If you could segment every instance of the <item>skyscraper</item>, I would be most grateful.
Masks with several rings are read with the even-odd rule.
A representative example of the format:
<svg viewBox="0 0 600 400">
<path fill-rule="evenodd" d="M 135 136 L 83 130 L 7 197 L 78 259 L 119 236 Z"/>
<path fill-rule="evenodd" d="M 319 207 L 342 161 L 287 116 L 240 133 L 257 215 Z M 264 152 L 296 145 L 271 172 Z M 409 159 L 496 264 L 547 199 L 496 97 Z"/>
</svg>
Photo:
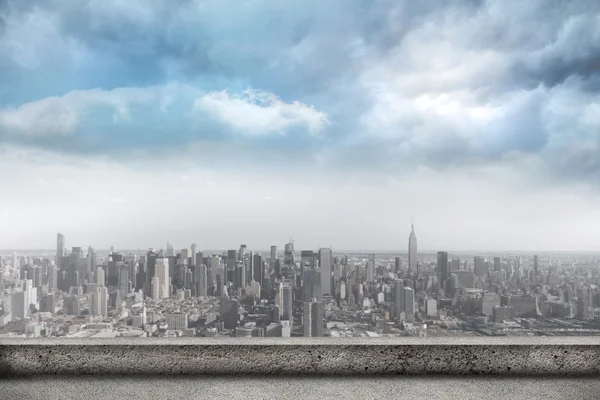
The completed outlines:
<svg viewBox="0 0 600 400">
<path fill-rule="evenodd" d="M 322 272 L 317 271 L 313 270 L 305 270 L 303 278 L 302 297 L 302 301 L 305 302 L 311 301 L 312 298 L 315 298 L 319 301 L 321 301 L 323 292 L 322 283 Z"/>
<path fill-rule="evenodd" d="M 282 291 L 281 295 L 282 301 L 282 319 L 290 321 L 290 325 L 293 330 L 293 288 L 289 283 L 285 283 L 282 287 Z"/>
<path fill-rule="evenodd" d="M 324 331 L 323 324 L 324 326 L 324 312 L 323 303 L 314 298 L 312 299 L 311 316 L 311 331 L 312 337 L 323 337 Z"/>
<path fill-rule="evenodd" d="M 404 281 L 401 279 L 396 279 L 394 289 L 394 315 L 396 320 L 400 319 L 399 318 L 401 313 L 404 312 Z"/>
<path fill-rule="evenodd" d="M 539 275 L 539 269 L 538 260 L 538 256 L 536 255 L 534 255 L 534 260 L 533 258 L 534 264 L 534 275 L 537 276 Z"/>
<path fill-rule="evenodd" d="M 320 270 L 321 288 L 322 294 L 327 295 L 331 294 L 331 271 L 332 254 L 331 249 L 327 248 L 323 248 L 319 250 L 319 260 Z"/>
<path fill-rule="evenodd" d="M 312 303 L 312 298 L 311 301 L 307 301 L 303 302 L 303 316 L 302 320 L 303 324 L 303 336 L 307 337 L 311 337 L 312 335 Z"/>
<path fill-rule="evenodd" d="M 61 233 L 57 233 L 57 239 L 56 260 L 56 265 L 58 270 L 62 270 L 62 258 L 64 254 L 65 242 L 65 237 Z"/>
<path fill-rule="evenodd" d="M 174 252 L 174 248 L 168 241 L 166 245 L 166 250 L 165 255 L 166 257 L 170 257 L 175 256 Z"/>
<path fill-rule="evenodd" d="M 497 272 L 501 271 L 501 262 L 500 257 L 494 257 L 493 261 L 494 265 L 494 271 Z"/>
<path fill-rule="evenodd" d="M 484 258 L 479 256 L 475 256 L 474 259 L 474 272 L 476 276 L 481 277 L 487 275 L 487 271 L 485 269 L 485 260 Z"/>
<path fill-rule="evenodd" d="M 192 244 L 191 247 L 191 265 L 189 266 L 193 267 L 197 265 L 197 246 L 196 244 Z M 200 260 L 200 263 L 202 263 L 202 260 Z"/>
<path fill-rule="evenodd" d="M 94 273 L 97 262 L 97 258 L 96 253 L 94 248 L 90 245 L 88 248 L 87 261 L 87 277 L 88 281 L 91 281 Z"/>
<path fill-rule="evenodd" d="M 159 279 L 159 298 L 170 298 L 170 290 L 169 267 L 168 258 L 157 258 L 156 261 L 155 274 Z"/>
<path fill-rule="evenodd" d="M 404 307 L 405 317 L 408 322 L 412 322 L 414 318 L 414 291 L 413 289 L 409 287 L 405 287 L 404 290 Z"/>
<path fill-rule="evenodd" d="M 437 253 L 437 273 L 440 284 L 442 288 L 446 289 L 446 281 L 449 277 L 448 268 L 448 253 L 441 251 Z"/>
<path fill-rule="evenodd" d="M 417 240 L 416 235 L 414 229 L 414 225 L 411 224 L 411 231 L 409 237 L 409 246 L 408 250 L 409 266 L 411 273 L 417 272 Z"/>
</svg>

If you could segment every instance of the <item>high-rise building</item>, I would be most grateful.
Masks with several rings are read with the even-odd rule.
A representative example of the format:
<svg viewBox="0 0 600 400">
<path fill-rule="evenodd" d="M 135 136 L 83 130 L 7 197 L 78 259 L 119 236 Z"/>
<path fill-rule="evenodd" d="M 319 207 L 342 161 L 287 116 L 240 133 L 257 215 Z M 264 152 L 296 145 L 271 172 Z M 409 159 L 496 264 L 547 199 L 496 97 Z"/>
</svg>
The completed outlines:
<svg viewBox="0 0 600 400">
<path fill-rule="evenodd" d="M 167 241 L 166 248 L 165 257 L 171 257 L 175 256 L 174 247 L 168 242 Z"/>
<path fill-rule="evenodd" d="M 282 320 L 290 320 L 290 325 L 293 330 L 293 288 L 290 284 L 286 282 L 282 287 L 282 291 L 281 295 L 282 301 Z"/>
<path fill-rule="evenodd" d="M 95 291 L 90 294 L 90 314 L 96 316 L 107 316 L 108 296 L 108 292 L 107 288 L 102 286 L 98 285 Z"/>
<path fill-rule="evenodd" d="M 402 259 L 400 257 L 396 257 L 395 260 L 395 266 L 394 270 L 396 274 L 400 273 L 402 264 Z"/>
<path fill-rule="evenodd" d="M 234 329 L 237 327 L 238 317 L 238 310 L 239 304 L 237 300 L 231 300 L 226 297 L 221 297 L 220 302 L 220 319 L 223 324 L 225 329 Z"/>
<path fill-rule="evenodd" d="M 193 267 L 197 265 L 197 246 L 196 244 L 192 244 L 191 247 L 191 261 L 190 266 Z M 200 260 L 200 263 L 202 263 L 202 260 Z"/>
<path fill-rule="evenodd" d="M 330 248 L 323 248 L 319 250 L 319 262 L 320 270 L 321 288 L 322 294 L 327 295 L 332 294 L 331 287 L 331 278 L 332 268 L 331 270 L 332 262 L 332 253 Z"/>
<path fill-rule="evenodd" d="M 449 277 L 448 264 L 448 253 L 441 251 L 437 253 L 437 273 L 440 284 L 445 290 L 446 287 L 446 282 Z"/>
<path fill-rule="evenodd" d="M 501 261 L 500 257 L 494 257 L 493 259 L 494 271 L 497 272 L 501 271 Z"/>
<path fill-rule="evenodd" d="M 274 263 L 277 258 L 277 246 L 271 246 L 270 253 L 270 260 L 274 265 Z"/>
<path fill-rule="evenodd" d="M 303 336 L 307 337 L 311 337 L 312 335 L 312 303 L 313 305 L 312 299 L 311 301 L 307 301 L 303 302 L 303 320 L 302 318 L 303 326 Z"/>
<path fill-rule="evenodd" d="M 414 274 L 417 270 L 417 261 L 418 257 L 417 252 L 417 240 L 413 224 L 411 224 L 411 231 L 409 237 L 408 253 L 409 265 L 410 272 Z"/>
<path fill-rule="evenodd" d="M 404 312 L 405 297 L 404 292 L 404 281 L 401 279 L 396 279 L 394 289 L 394 315 L 396 320 L 398 320 L 402 312 Z"/>
<path fill-rule="evenodd" d="M 105 272 L 103 268 L 101 266 L 97 266 L 95 272 L 95 283 L 96 283 L 102 286 L 106 286 L 105 276 Z"/>
<path fill-rule="evenodd" d="M 160 299 L 160 280 L 158 276 L 154 276 L 151 281 L 151 286 L 150 290 L 152 300 L 156 300 Z"/>
<path fill-rule="evenodd" d="M 86 274 L 88 281 L 92 281 L 93 279 L 93 275 L 95 272 L 95 270 L 97 262 L 97 257 L 95 249 L 90 245 L 88 248 L 87 261 L 87 274 Z"/>
<path fill-rule="evenodd" d="M 374 278 L 373 273 L 374 267 L 371 261 L 368 261 L 365 266 L 366 281 L 368 282 L 372 282 Z"/>
<path fill-rule="evenodd" d="M 65 237 L 61 233 L 57 233 L 57 239 L 56 260 L 56 265 L 59 270 L 63 269 L 62 262 L 62 257 L 64 256 L 65 242 Z"/>
<path fill-rule="evenodd" d="M 321 301 L 323 292 L 322 283 L 322 272 L 317 271 L 313 270 L 306 270 L 303 277 L 302 294 L 302 301 L 305 302 L 311 301 L 312 298 L 316 298 L 318 301 Z"/>
<path fill-rule="evenodd" d="M 168 258 L 157 258 L 156 261 L 155 274 L 159 279 L 159 298 L 169 298 L 171 293 L 170 292 L 171 286 L 170 288 L 169 267 Z"/>
<path fill-rule="evenodd" d="M 414 291 L 413 289 L 409 287 L 405 287 L 404 290 L 404 307 L 405 317 L 408 322 L 412 322 L 414 318 L 414 311 L 415 313 L 414 306 Z"/>
<path fill-rule="evenodd" d="M 474 272 L 477 277 L 482 277 L 488 274 L 487 273 L 485 266 L 485 260 L 483 257 L 477 256 L 475 257 L 474 258 Z"/>
<path fill-rule="evenodd" d="M 534 263 L 534 267 L 533 265 L 534 270 L 534 274 L 535 276 L 539 276 L 539 271 L 538 256 L 536 255 L 534 255 L 533 261 Z"/>
<path fill-rule="evenodd" d="M 324 312 L 323 303 L 318 301 L 314 298 L 312 299 L 311 316 L 311 331 L 312 337 L 324 337 Z"/>
</svg>

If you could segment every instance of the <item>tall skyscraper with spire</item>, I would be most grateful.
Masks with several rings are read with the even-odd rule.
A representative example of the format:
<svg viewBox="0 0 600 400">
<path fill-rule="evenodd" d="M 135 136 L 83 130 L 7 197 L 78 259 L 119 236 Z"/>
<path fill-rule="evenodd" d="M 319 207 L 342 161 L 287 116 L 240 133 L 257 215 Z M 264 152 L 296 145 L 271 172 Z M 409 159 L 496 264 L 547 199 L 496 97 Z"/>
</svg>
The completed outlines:
<svg viewBox="0 0 600 400">
<path fill-rule="evenodd" d="M 417 240 L 416 235 L 414 229 L 414 224 L 411 224 L 411 231 L 409 237 L 409 247 L 408 251 L 409 267 L 410 271 L 414 274 L 417 270 Z"/>
</svg>

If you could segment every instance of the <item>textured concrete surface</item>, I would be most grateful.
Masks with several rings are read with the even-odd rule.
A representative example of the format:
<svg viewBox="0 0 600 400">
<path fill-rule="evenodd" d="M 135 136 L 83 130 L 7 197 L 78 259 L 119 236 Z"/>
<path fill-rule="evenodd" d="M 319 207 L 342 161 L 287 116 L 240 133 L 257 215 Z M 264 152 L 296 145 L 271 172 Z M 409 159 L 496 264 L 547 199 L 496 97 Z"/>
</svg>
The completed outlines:
<svg viewBox="0 0 600 400">
<path fill-rule="evenodd" d="M 600 372 L 600 338 L 488 338 L 466 339 L 447 338 L 423 339 L 374 339 L 362 340 L 326 338 L 322 339 L 202 339 L 198 338 L 180 339 L 51 339 L 4 339 L 0 341 L 0 376 L 69 375 L 247 375 L 329 375 L 483 375 L 540 376 L 545 375 L 598 376 Z"/>
<path fill-rule="evenodd" d="M 102 400 L 111 399 L 227 399 L 231 400 L 264 399 L 324 399 L 328 398 L 355 399 L 475 399 L 479 400 L 508 398 L 512 400 L 527 399 L 561 400 L 570 399 L 598 399 L 600 391 L 600 379 L 586 378 L 567 378 L 473 377 L 310 377 L 270 377 L 266 378 L 230 377 L 114 377 L 86 376 L 74 377 L 58 376 L 54 377 L 34 377 L 5 380 L 0 380 L 0 399 L 39 400 L 70 399 Z"/>
</svg>

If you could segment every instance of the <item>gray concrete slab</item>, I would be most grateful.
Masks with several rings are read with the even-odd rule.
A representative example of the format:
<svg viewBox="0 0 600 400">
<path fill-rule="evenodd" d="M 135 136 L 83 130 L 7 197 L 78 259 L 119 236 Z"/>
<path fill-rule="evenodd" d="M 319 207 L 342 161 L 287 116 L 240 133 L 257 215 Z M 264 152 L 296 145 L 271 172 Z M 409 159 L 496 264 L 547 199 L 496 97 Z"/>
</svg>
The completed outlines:
<svg viewBox="0 0 600 400">
<path fill-rule="evenodd" d="M 581 338 L 565 337 L 539 338 L 484 338 L 468 339 L 460 338 L 358 339 L 311 338 L 275 339 L 260 338 L 248 339 L 233 338 L 229 339 L 183 338 L 179 339 L 127 338 L 105 339 L 3 339 L 0 343 L 0 376 L 34 376 L 42 374 L 85 375 L 226 375 L 290 375 L 336 376 L 351 375 L 493 375 L 534 376 L 547 375 L 598 376 L 600 372 L 600 338 L 590 337 Z"/>
<path fill-rule="evenodd" d="M 36 400 L 73 399 L 99 400 L 116 399 L 226 399 L 231 400 L 246 399 L 324 399 L 328 398 L 343 399 L 473 399 L 479 400 L 508 398 L 512 400 L 527 399 L 561 400 L 572 399 L 599 399 L 600 380 L 592 378 L 570 378 L 550 379 L 546 378 L 454 377 L 358 377 L 351 378 L 313 377 L 279 377 L 259 378 L 237 377 L 106 377 L 99 376 L 85 377 L 64 377 L 34 377 L 23 379 L 0 380 L 0 399 Z"/>
</svg>

